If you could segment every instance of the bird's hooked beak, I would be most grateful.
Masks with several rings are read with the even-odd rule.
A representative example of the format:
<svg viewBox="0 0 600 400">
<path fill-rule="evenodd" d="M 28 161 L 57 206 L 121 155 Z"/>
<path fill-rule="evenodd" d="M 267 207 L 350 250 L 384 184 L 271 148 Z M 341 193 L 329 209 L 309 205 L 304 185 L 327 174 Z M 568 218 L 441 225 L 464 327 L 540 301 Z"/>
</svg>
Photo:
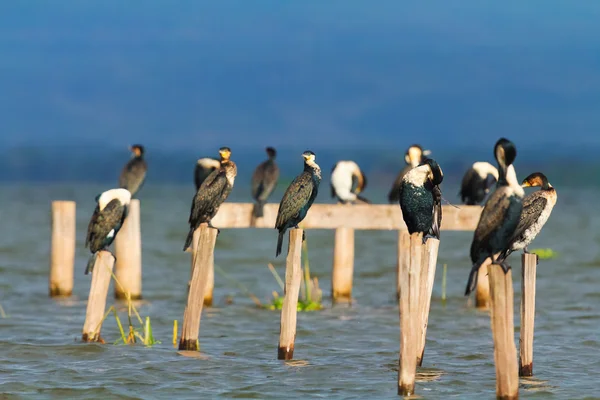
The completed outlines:
<svg viewBox="0 0 600 400">
<path fill-rule="evenodd" d="M 315 158 L 315 156 L 310 154 L 303 154 L 303 157 L 305 161 L 313 161 Z"/>
<path fill-rule="evenodd" d="M 525 188 L 530 187 L 532 186 L 528 180 L 524 180 L 521 186 L 521 187 Z"/>
</svg>

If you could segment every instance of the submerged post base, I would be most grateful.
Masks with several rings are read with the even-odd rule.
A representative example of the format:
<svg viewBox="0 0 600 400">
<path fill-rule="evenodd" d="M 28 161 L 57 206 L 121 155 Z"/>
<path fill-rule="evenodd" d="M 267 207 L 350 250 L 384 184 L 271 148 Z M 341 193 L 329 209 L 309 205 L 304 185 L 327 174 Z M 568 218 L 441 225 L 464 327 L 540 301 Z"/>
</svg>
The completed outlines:
<svg viewBox="0 0 600 400">
<path fill-rule="evenodd" d="M 294 348 L 292 345 L 290 348 L 280 347 L 278 349 L 278 360 L 292 360 L 293 358 Z"/>
<path fill-rule="evenodd" d="M 199 351 L 199 344 L 197 339 L 187 339 L 181 338 L 178 349 L 180 350 Z"/>
</svg>

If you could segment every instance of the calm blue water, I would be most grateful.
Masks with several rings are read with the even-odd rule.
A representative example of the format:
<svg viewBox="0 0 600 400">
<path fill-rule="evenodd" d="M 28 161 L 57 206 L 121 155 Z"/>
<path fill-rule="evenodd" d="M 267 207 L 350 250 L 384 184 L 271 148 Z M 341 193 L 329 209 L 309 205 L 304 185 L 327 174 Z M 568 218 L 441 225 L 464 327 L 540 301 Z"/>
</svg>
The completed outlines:
<svg viewBox="0 0 600 400">
<path fill-rule="evenodd" d="M 141 315 L 151 317 L 155 338 L 162 342 L 152 347 L 87 344 L 79 342 L 90 281 L 83 273 L 88 252 L 83 248 L 84 233 L 93 208 L 94 195 L 107 187 L 76 184 L 51 186 L 11 185 L 0 187 L 0 303 L 8 316 L 0 319 L 0 392 L 3 398 L 277 398 L 337 398 L 342 399 L 395 398 L 399 344 L 399 317 L 395 300 L 396 232 L 356 232 L 354 305 L 332 307 L 329 300 L 333 231 L 307 231 L 311 272 L 318 277 L 325 299 L 324 311 L 299 314 L 294 362 L 276 361 L 280 313 L 257 308 L 236 284 L 216 272 L 215 306 L 204 311 L 200 333 L 202 359 L 181 356 L 172 345 L 172 320 L 182 320 L 190 269 L 190 254 L 181 252 L 192 193 L 191 187 L 147 185 L 141 193 L 143 248 L 143 301 L 138 304 Z M 522 381 L 520 395 L 526 399 L 598 399 L 600 368 L 600 313 L 597 306 L 600 300 L 600 219 L 593 212 L 599 190 L 559 190 L 559 202 L 545 229 L 532 248 L 553 248 L 560 257 L 540 262 L 538 270 L 533 380 Z M 469 267 L 470 232 L 443 232 L 430 318 L 423 372 L 436 378 L 417 381 L 417 394 L 426 399 L 467 399 L 494 398 L 495 375 L 488 313 L 476 311 L 462 294 Z M 266 230 L 221 230 L 214 262 L 266 303 L 278 286 L 266 266 L 274 258 L 276 231 Z M 74 296 L 67 300 L 51 300 L 47 295 L 49 257 L 50 201 L 61 199 L 77 200 L 77 252 Z M 515 269 L 515 327 L 518 332 L 520 290 L 518 256 L 510 257 Z M 103 325 L 103 336 L 110 344 L 120 337 L 113 316 Z M 448 264 L 447 304 L 440 302 L 442 264 Z M 246 201 L 246 190 L 235 188 L 231 201 Z M 116 304 L 124 323 L 127 308 L 110 297 L 107 305 Z M 375 201 L 383 202 L 385 192 L 366 190 Z M 454 202 L 455 187 L 444 188 L 447 198 Z M 283 256 L 273 263 L 283 277 Z M 328 201 L 325 189 L 317 201 Z M 281 198 L 281 188 L 273 198 Z"/>
</svg>

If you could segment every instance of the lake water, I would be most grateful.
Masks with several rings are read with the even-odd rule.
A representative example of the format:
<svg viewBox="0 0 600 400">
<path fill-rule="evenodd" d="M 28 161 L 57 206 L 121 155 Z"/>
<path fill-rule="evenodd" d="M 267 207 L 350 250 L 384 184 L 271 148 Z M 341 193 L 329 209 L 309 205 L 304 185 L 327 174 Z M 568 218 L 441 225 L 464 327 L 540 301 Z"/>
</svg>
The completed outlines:
<svg viewBox="0 0 600 400">
<path fill-rule="evenodd" d="M 0 394 L 0 398 L 144 398 L 338 398 L 342 399 L 395 398 L 399 347 L 399 315 L 395 301 L 396 231 L 357 231 L 353 306 L 332 306 L 329 300 L 334 231 L 307 231 L 311 272 L 318 277 L 325 298 L 323 311 L 299 314 L 294 362 L 276 361 L 280 313 L 257 308 L 236 284 L 215 272 L 215 306 L 204 311 L 199 338 L 203 359 L 180 356 L 172 343 L 173 319 L 182 320 L 190 269 L 190 254 L 181 252 L 193 189 L 187 186 L 147 186 L 142 189 L 143 279 L 144 300 L 138 305 L 141 315 L 151 317 L 155 338 L 163 342 L 152 347 L 80 343 L 90 277 L 83 274 L 88 255 L 83 242 L 95 195 L 107 186 L 65 185 L 5 185 L 0 187 L 0 303 L 8 316 L 0 319 Z M 600 190 L 560 190 L 558 204 L 545 229 L 531 248 L 551 248 L 560 254 L 556 259 L 539 261 L 534 352 L 534 378 L 521 383 L 521 399 L 600 399 L 600 310 L 600 219 L 595 211 Z M 426 399 L 475 399 L 495 397 L 495 375 L 489 314 L 476 311 L 462 294 L 470 266 L 468 254 L 472 233 L 443 231 L 441 241 L 423 371 L 439 377 L 433 381 L 417 381 L 416 393 Z M 216 265 L 266 303 L 278 286 L 266 265 L 275 258 L 276 230 L 223 230 L 218 238 L 215 256 Z M 47 295 L 49 257 L 50 201 L 61 199 L 77 200 L 77 251 L 74 296 L 68 300 L 52 300 Z M 520 256 L 510 257 L 515 270 L 515 328 L 519 326 Z M 120 338 L 114 317 L 108 317 L 101 333 L 109 344 Z M 441 304 L 442 264 L 447 264 L 447 304 Z M 235 188 L 231 201 L 246 201 L 247 190 Z M 108 305 L 116 304 L 125 323 L 126 306 L 113 300 L 111 287 Z M 376 202 L 383 202 L 385 192 L 366 190 Z M 279 274 L 284 276 L 284 256 L 274 262 Z M 444 196 L 454 202 L 457 188 L 451 187 Z M 324 186 L 317 201 L 328 201 L 328 188 Z M 273 198 L 281 199 L 281 188 Z"/>
</svg>

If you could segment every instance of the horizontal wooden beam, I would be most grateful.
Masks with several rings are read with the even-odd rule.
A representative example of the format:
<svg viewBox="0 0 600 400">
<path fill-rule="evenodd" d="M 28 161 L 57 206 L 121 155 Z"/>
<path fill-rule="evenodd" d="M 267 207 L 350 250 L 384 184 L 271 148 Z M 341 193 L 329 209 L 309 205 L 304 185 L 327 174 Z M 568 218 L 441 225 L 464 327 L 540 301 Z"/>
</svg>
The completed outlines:
<svg viewBox="0 0 600 400">
<path fill-rule="evenodd" d="M 299 226 L 304 229 L 335 229 L 343 227 L 361 230 L 406 230 L 399 205 L 373 204 L 350 205 L 334 204 L 314 204 L 309 211 L 305 219 Z M 252 216 L 253 205 L 249 203 L 229 203 L 225 202 L 220 208 L 212 223 L 217 228 L 269 228 L 274 229 L 276 217 L 279 205 L 274 203 L 264 205 L 264 217 L 253 221 Z M 442 206 L 443 214 L 441 230 L 448 230 L 471 231 L 476 228 L 482 208 L 478 206 L 461 206 L 457 208 L 453 206 Z"/>
</svg>

